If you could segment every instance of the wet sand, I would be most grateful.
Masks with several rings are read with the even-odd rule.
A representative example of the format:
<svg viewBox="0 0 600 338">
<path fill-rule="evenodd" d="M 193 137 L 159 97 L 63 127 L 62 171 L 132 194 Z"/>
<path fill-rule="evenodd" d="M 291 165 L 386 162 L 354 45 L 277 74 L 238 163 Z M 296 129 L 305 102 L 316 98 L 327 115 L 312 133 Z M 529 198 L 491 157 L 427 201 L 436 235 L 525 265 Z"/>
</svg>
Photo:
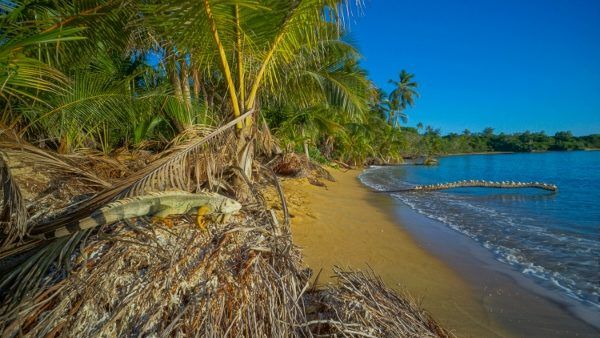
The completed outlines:
<svg viewBox="0 0 600 338">
<path fill-rule="evenodd" d="M 469 238 L 451 229 L 444 224 L 430 219 L 413 211 L 413 210 L 399 202 L 395 212 L 396 217 L 407 231 L 426 249 L 444 261 L 472 287 L 474 296 L 499 325 L 515 336 L 524 337 L 600 337 L 600 317 L 597 310 L 587 307 L 563 294 L 551 291 L 505 264 L 498 262 L 490 251 L 477 244 Z"/>
<path fill-rule="evenodd" d="M 568 301 L 544 293 L 544 289 L 523 276 L 511 272 L 509 267 L 495 261 L 490 253 L 474 244 L 467 238 L 438 223 L 418 214 L 386 195 L 372 193 L 357 180 L 360 171 L 355 170 L 344 173 L 332 170 L 337 182 L 326 182 L 327 188 L 310 185 L 306 180 L 284 180 L 283 186 L 290 205 L 294 242 L 302 248 L 306 264 L 317 272 L 323 268 L 320 282 L 326 282 L 334 265 L 366 269 L 370 267 L 390 286 L 407 291 L 422 302 L 423 307 L 447 328 L 460 337 L 509 337 L 513 336 L 542 337 L 560 337 L 565 336 L 594 337 L 600 332 L 569 313 Z"/>
<path fill-rule="evenodd" d="M 283 187 L 289 202 L 292 219 L 293 242 L 302 248 L 306 264 L 317 272 L 322 268 L 321 282 L 326 281 L 334 265 L 366 269 L 370 267 L 383 279 L 386 284 L 399 290 L 407 290 L 412 296 L 422 300 L 422 306 L 447 328 L 462 337 L 491 337 L 510 336 L 486 312 L 484 306 L 473 295 L 473 291 L 461 277 L 444 263 L 425 250 L 405 231 L 401 229 L 394 218 L 393 201 L 387 196 L 370 193 L 357 179 L 358 171 L 341 172 L 333 171 L 336 183 L 326 182 L 327 188 L 310 185 L 306 180 L 284 180 Z"/>
</svg>

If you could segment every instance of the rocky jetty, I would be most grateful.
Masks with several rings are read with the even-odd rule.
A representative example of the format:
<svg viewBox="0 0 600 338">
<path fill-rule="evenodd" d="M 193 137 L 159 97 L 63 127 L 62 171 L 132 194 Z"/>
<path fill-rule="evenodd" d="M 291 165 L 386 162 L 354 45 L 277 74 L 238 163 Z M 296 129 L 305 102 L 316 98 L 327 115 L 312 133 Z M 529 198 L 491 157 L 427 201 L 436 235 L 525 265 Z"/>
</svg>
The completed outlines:
<svg viewBox="0 0 600 338">
<path fill-rule="evenodd" d="M 480 188 L 534 188 L 546 190 L 554 192 L 558 191 L 558 187 L 556 185 L 539 182 L 524 182 L 504 181 L 498 182 L 494 181 L 476 180 L 466 180 L 462 181 L 459 181 L 428 185 L 419 185 L 409 188 L 387 191 L 380 191 L 383 192 L 401 192 L 424 191 L 432 191 L 457 188 L 477 187 Z"/>
</svg>

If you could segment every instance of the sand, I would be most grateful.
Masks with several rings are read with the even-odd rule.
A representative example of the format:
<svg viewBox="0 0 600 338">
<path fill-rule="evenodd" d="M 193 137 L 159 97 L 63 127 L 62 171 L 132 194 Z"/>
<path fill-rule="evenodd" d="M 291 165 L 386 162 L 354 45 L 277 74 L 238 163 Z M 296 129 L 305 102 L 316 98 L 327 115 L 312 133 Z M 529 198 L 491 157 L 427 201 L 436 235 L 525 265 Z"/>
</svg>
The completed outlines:
<svg viewBox="0 0 600 338">
<path fill-rule="evenodd" d="M 333 265 L 365 269 L 371 268 L 391 287 L 407 291 L 422 302 L 422 306 L 447 328 L 462 337 L 489 337 L 510 336 L 486 312 L 485 307 L 477 300 L 468 284 L 454 271 L 419 245 L 394 219 L 391 200 L 383 195 L 373 194 L 356 179 L 360 171 L 352 170 L 344 173 L 333 169 L 332 173 L 338 182 L 326 182 L 327 188 L 310 185 L 306 180 L 290 179 L 283 181 L 283 188 L 287 197 L 292 218 L 292 231 L 294 243 L 302 248 L 306 264 L 317 272 L 323 268 L 320 282 L 327 282 Z"/>
</svg>

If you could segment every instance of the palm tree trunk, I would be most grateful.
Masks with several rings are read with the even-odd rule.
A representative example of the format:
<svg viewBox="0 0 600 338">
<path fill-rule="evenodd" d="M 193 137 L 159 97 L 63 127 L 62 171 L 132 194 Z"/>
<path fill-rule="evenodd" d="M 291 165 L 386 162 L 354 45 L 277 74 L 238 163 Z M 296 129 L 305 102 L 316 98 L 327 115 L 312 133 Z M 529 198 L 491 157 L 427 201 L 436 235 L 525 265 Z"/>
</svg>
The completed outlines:
<svg viewBox="0 0 600 338">
<path fill-rule="evenodd" d="M 302 129 L 303 145 L 305 155 L 307 164 L 310 163 L 310 159 L 309 148 L 308 139 L 306 138 L 304 128 L 302 128 Z"/>
<path fill-rule="evenodd" d="M 174 54 L 172 56 L 167 58 L 166 66 L 169 79 L 174 91 L 174 96 L 179 100 L 183 100 L 181 85 L 177 69 L 178 63 L 176 58 Z M 167 53 L 174 53 L 172 48 L 168 48 Z"/>
<path fill-rule="evenodd" d="M 71 151 L 71 140 L 67 134 L 66 133 L 60 137 L 59 146 L 57 152 L 60 154 L 69 154 Z"/>
<path fill-rule="evenodd" d="M 228 92 L 235 117 L 241 116 L 241 111 L 244 107 L 243 101 L 241 105 L 236 92 L 235 85 L 225 49 L 220 39 L 216 23 L 212 13 L 212 9 L 208 0 L 203 0 L 204 7 L 206 12 L 212 35 L 219 54 L 220 62 L 227 85 Z M 238 138 L 236 161 L 238 165 L 250 180 L 252 176 L 252 167 L 254 147 L 249 126 L 243 129 L 243 123 L 239 122 L 236 126 L 240 132 Z M 241 195 L 249 195 L 248 189 L 245 185 L 243 181 L 238 178 L 234 183 Z M 249 104 L 247 107 L 251 107 Z"/>
<path fill-rule="evenodd" d="M 197 68 L 192 68 L 191 70 L 191 74 L 193 86 L 193 91 L 194 97 L 198 102 L 200 99 L 199 94 L 200 96 L 200 91 L 199 74 Z"/>
<path fill-rule="evenodd" d="M 238 88 L 239 100 L 242 105 L 242 109 L 245 111 L 251 107 L 245 106 L 245 90 L 244 69 L 242 47 L 242 40 L 240 23 L 240 19 L 239 6 L 235 4 L 234 9 L 235 21 L 236 27 L 235 31 L 236 35 L 236 55 L 238 78 Z"/>
<path fill-rule="evenodd" d="M 184 101 L 184 103 L 188 112 L 191 111 L 191 97 L 189 79 L 189 68 L 187 63 L 185 59 L 184 58 L 181 62 L 181 79 L 182 97 Z"/>
<path fill-rule="evenodd" d="M 258 110 L 256 106 L 256 99 L 258 90 L 262 82 L 267 67 L 270 63 L 275 52 L 283 38 L 285 33 L 285 28 L 289 23 L 300 3 L 300 1 L 298 1 L 284 19 L 280 26 L 280 29 L 261 64 L 257 74 L 253 82 L 249 93 L 245 103 L 242 103 L 246 109 L 254 109 Z M 246 151 L 254 146 L 246 143 L 251 143 L 251 132 L 253 117 L 248 117 L 246 120 L 246 125 L 240 134 L 240 143 L 238 146 L 238 154 L 244 154 L 242 158 L 238 158 L 240 167 L 243 168 L 249 178 L 251 177 L 251 169 L 253 154 Z M 238 57 L 238 62 L 241 61 L 241 57 Z M 241 43 L 241 40 L 237 40 Z"/>
<path fill-rule="evenodd" d="M 230 67 L 228 62 L 226 53 L 223 45 L 220 39 L 215 20 L 212 13 L 212 10 L 208 1 L 209 0 L 203 0 L 204 5 L 214 42 L 218 50 L 221 66 L 227 83 L 228 91 L 234 114 L 234 117 L 239 117 L 241 114 L 240 104 L 236 92 L 236 87 L 234 83 Z M 241 122 L 237 124 L 237 128 L 240 129 L 243 127 Z"/>
</svg>

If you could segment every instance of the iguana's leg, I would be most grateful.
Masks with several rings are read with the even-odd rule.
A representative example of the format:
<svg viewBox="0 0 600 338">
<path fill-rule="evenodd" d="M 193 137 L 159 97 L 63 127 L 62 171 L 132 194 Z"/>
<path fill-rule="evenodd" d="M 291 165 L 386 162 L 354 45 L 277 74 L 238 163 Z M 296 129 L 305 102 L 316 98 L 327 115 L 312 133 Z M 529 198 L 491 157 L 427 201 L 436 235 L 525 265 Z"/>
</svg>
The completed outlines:
<svg viewBox="0 0 600 338">
<path fill-rule="evenodd" d="M 173 214 L 172 212 L 173 210 L 167 207 L 163 207 L 157 212 L 153 214 L 152 219 L 154 221 L 160 221 L 165 224 L 168 228 L 172 228 L 174 225 L 173 220 L 169 218 Z"/>
<path fill-rule="evenodd" d="M 200 206 L 197 211 L 197 214 L 196 223 L 201 230 L 205 230 L 206 228 L 206 222 L 205 217 L 210 211 L 210 209 L 206 206 Z"/>
</svg>

